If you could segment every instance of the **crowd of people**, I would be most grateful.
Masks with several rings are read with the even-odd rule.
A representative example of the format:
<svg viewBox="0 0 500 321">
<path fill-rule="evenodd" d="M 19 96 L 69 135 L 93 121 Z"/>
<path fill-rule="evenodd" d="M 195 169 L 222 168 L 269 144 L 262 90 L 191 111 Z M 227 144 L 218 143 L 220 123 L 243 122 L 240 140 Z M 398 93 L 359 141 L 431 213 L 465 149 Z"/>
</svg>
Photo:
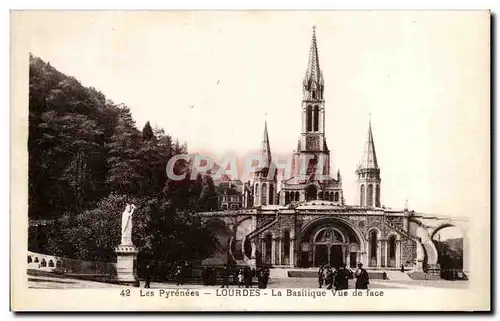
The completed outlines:
<svg viewBox="0 0 500 321">
<path fill-rule="evenodd" d="M 355 289 L 368 289 L 369 281 L 369 273 L 363 268 L 363 264 L 359 263 L 357 269 L 353 272 L 344 265 L 337 268 L 327 265 L 318 267 L 318 282 L 321 289 L 324 285 L 327 289 L 344 290 L 349 288 L 349 280 L 356 278 Z M 258 266 L 257 268 L 243 267 L 238 268 L 225 265 L 222 273 L 221 288 L 228 287 L 235 284 L 239 287 L 249 288 L 253 286 L 254 279 L 256 278 L 258 288 L 263 289 L 267 288 L 268 284 L 270 271 L 268 267 Z M 217 269 L 214 267 L 204 267 L 201 274 L 203 285 L 208 286 L 212 286 L 217 285 Z M 188 265 L 178 264 L 173 274 L 173 278 L 178 286 L 182 286 L 190 273 Z M 150 264 L 146 268 L 145 287 L 149 289 L 152 275 L 152 269 Z"/>
<path fill-rule="evenodd" d="M 345 266 L 347 265 L 343 265 L 337 268 L 329 266 L 331 265 L 320 266 L 318 270 L 318 276 L 319 288 L 326 286 L 327 289 L 344 290 L 349 288 L 349 280 L 354 278 L 356 278 L 355 287 L 357 289 L 368 289 L 369 281 L 369 275 L 367 271 L 363 268 L 363 264 L 359 263 L 357 268 L 355 272 L 352 271 Z"/>
<path fill-rule="evenodd" d="M 255 277 L 257 278 L 257 282 L 258 288 L 267 288 L 270 273 L 269 268 L 260 266 L 256 268 L 244 267 L 235 269 L 230 267 L 226 265 L 223 272 L 222 288 L 227 287 L 231 284 L 236 284 L 240 287 L 248 288 L 253 286 L 253 282 Z M 210 268 L 205 268 L 202 274 L 202 278 L 205 280 L 204 276 L 206 272 Z M 214 285 L 214 283 L 210 284 L 203 283 L 206 285 Z"/>
</svg>

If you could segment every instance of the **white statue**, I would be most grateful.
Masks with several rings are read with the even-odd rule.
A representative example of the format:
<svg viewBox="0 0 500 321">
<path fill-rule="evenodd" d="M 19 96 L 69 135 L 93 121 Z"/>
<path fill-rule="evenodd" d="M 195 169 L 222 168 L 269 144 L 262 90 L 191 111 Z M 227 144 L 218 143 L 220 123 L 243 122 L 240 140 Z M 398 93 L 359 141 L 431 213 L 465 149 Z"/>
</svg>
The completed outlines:
<svg viewBox="0 0 500 321">
<path fill-rule="evenodd" d="M 121 244 L 124 245 L 133 245 L 132 240 L 132 217 L 133 213 L 136 208 L 136 206 L 132 204 L 127 204 L 125 209 L 123 213 L 122 214 L 122 223 L 121 228 L 122 226 Z"/>
</svg>

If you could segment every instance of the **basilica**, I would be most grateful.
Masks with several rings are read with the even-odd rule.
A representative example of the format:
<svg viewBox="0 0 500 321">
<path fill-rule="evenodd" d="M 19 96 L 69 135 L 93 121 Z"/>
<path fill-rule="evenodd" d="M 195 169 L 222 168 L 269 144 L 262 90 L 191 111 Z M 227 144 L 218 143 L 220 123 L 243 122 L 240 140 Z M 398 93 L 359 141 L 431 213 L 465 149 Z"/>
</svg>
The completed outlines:
<svg viewBox="0 0 500 321">
<path fill-rule="evenodd" d="M 342 178 L 339 170 L 334 176 L 330 172 L 330 152 L 325 134 L 325 104 L 324 95 L 325 85 L 319 58 L 316 34 L 313 29 L 308 65 L 302 85 L 303 97 L 301 107 L 296 109 L 302 113 L 302 125 L 296 149 L 293 153 L 291 174 L 280 179 L 273 161 L 271 146 L 266 123 L 261 148 L 263 162 L 255 172 L 252 181 L 241 185 L 241 206 L 227 207 L 222 211 L 201 213 L 206 223 L 217 237 L 219 246 L 215 253 L 203 261 L 203 265 L 231 264 L 252 266 L 263 265 L 272 267 L 305 268 L 324 265 L 339 266 L 344 264 L 354 268 L 358 262 L 372 269 L 400 269 L 403 265 L 406 269 L 439 271 L 438 253 L 432 239 L 434 233 L 451 223 L 433 219 L 434 225 L 429 223 L 430 217 L 405 209 L 397 210 L 381 207 L 381 172 L 377 158 L 371 124 L 367 128 L 367 137 L 363 155 L 358 166 L 353 168 L 357 176 L 357 199 L 355 204 L 347 205 L 342 190 Z"/>
</svg>

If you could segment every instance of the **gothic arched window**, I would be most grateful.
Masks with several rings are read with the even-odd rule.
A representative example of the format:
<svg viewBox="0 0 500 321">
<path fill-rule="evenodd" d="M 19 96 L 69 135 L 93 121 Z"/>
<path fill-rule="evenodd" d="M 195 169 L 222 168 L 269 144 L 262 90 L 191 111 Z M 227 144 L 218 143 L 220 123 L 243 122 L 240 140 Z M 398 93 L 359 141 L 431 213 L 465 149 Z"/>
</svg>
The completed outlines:
<svg viewBox="0 0 500 321">
<path fill-rule="evenodd" d="M 374 205 L 373 202 L 373 185 L 371 184 L 369 184 L 367 190 L 367 205 L 368 207 L 372 207 Z"/>
<path fill-rule="evenodd" d="M 388 260 L 389 258 L 388 266 L 395 267 L 396 265 L 396 237 L 393 235 L 392 234 L 389 238 L 388 243 Z"/>
<path fill-rule="evenodd" d="M 267 234 L 264 238 L 263 243 L 264 241 L 264 249 L 265 247 L 264 254 L 264 264 L 270 265 L 271 264 L 272 252 L 272 236 L 271 234 Z"/>
<path fill-rule="evenodd" d="M 267 205 L 267 184 L 265 183 L 263 183 L 261 189 L 261 205 Z"/>
<path fill-rule="evenodd" d="M 375 205 L 376 207 L 380 207 L 380 185 L 377 184 L 376 186 L 375 199 Z"/>
<path fill-rule="evenodd" d="M 313 115 L 312 106 L 308 105 L 307 108 L 306 119 L 307 127 L 307 131 L 312 131 L 312 121 Z"/>
<path fill-rule="evenodd" d="M 289 259 L 290 261 L 290 233 L 287 229 L 284 233 L 283 242 L 283 263 L 286 265 L 290 264 Z"/>
<path fill-rule="evenodd" d="M 360 190 L 360 206 L 365 206 L 365 189 L 364 185 L 361 185 Z"/>
<path fill-rule="evenodd" d="M 274 185 L 272 184 L 270 184 L 269 189 L 269 203 L 270 205 L 274 204 Z"/>
<path fill-rule="evenodd" d="M 369 260 L 370 266 L 377 266 L 377 254 L 378 242 L 378 238 L 377 231 L 373 230 L 372 230 L 369 235 L 370 251 L 370 262 Z"/>
<path fill-rule="evenodd" d="M 319 108 L 316 104 L 314 107 L 313 127 L 313 131 L 318 131 L 319 125 Z"/>
</svg>

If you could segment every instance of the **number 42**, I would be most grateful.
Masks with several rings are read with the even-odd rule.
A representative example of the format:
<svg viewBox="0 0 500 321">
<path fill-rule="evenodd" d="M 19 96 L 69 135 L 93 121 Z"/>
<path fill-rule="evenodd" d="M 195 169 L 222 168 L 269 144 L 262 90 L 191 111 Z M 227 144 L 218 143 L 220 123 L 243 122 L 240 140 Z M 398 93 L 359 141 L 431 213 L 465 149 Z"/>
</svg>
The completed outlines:
<svg viewBox="0 0 500 321">
<path fill-rule="evenodd" d="M 130 289 L 125 289 L 121 291 L 120 295 L 124 297 L 126 296 L 126 297 L 130 296 Z"/>
</svg>

